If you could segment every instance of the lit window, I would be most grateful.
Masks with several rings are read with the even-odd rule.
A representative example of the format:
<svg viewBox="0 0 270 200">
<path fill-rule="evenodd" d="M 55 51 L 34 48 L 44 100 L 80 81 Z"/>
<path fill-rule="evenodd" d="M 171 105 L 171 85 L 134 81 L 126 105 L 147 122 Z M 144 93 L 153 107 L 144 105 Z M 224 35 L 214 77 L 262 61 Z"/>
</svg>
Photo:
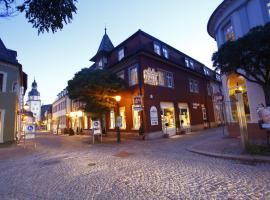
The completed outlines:
<svg viewBox="0 0 270 200">
<path fill-rule="evenodd" d="M 129 70 L 129 85 L 132 86 L 138 84 L 138 72 L 137 67 L 131 67 Z"/>
<path fill-rule="evenodd" d="M 235 36 L 234 29 L 231 23 L 227 24 L 224 28 L 224 32 L 225 40 L 228 41 L 233 41 L 235 40 Z"/>
<path fill-rule="evenodd" d="M 208 69 L 204 67 L 204 74 L 206 75 L 210 75 L 210 73 L 209 69 Z"/>
<path fill-rule="evenodd" d="M 123 48 L 119 50 L 118 53 L 118 61 L 121 61 L 124 57 L 124 48 Z"/>
<path fill-rule="evenodd" d="M 120 129 L 126 129 L 126 120 L 125 111 L 125 107 L 120 107 L 119 110 L 120 115 L 122 120 Z"/>
<path fill-rule="evenodd" d="M 4 74 L 1 74 L 0 72 L 0 91 L 1 93 L 4 89 L 3 90 L 4 80 Z"/>
<path fill-rule="evenodd" d="M 164 57 L 168 59 L 169 58 L 169 54 L 167 49 L 163 47 L 163 53 Z"/>
<path fill-rule="evenodd" d="M 133 105 L 132 108 L 133 106 L 132 110 L 133 124 L 133 129 L 134 129 L 138 130 L 140 127 L 140 113 L 138 112 L 141 112 L 133 109 L 134 107 Z"/>
<path fill-rule="evenodd" d="M 156 43 L 154 43 L 154 52 L 159 55 L 161 55 L 161 49 L 160 44 Z"/>
<path fill-rule="evenodd" d="M 174 83 L 173 78 L 173 74 L 170 72 L 166 72 L 166 86 L 170 88 L 173 88 L 174 84 L 173 81 Z"/>
<path fill-rule="evenodd" d="M 115 127 L 115 113 L 113 109 L 110 111 L 110 129 L 114 129 Z"/>
<path fill-rule="evenodd" d="M 121 71 L 117 73 L 117 76 L 120 78 L 125 79 L 125 76 L 124 71 Z"/>
</svg>

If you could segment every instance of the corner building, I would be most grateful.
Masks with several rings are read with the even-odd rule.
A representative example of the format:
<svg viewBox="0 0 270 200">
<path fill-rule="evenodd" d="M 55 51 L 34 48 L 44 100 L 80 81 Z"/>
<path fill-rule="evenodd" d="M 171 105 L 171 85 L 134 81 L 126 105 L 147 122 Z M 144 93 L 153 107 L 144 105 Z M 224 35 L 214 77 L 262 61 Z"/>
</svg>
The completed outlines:
<svg viewBox="0 0 270 200">
<path fill-rule="evenodd" d="M 128 91 L 120 93 L 121 99 L 119 103 L 119 110 L 112 108 L 110 112 L 106 116 L 106 129 L 109 131 L 115 129 L 115 121 L 118 114 L 122 117 L 122 123 L 121 132 L 137 132 L 142 125 L 147 138 L 159 137 L 166 133 L 170 135 L 174 135 L 183 131 L 188 132 L 195 130 L 217 126 L 221 121 L 220 116 L 221 116 L 218 104 L 215 104 L 215 95 L 219 94 L 221 85 L 219 75 L 196 60 L 154 37 L 140 30 L 118 45 L 115 48 L 105 30 L 105 34 L 102 39 L 100 46 L 95 56 L 91 59 L 94 63 L 90 68 L 97 69 L 111 70 L 128 83 L 129 87 Z M 142 101 L 142 112 L 133 105 L 133 98 L 141 95 Z"/>
</svg>

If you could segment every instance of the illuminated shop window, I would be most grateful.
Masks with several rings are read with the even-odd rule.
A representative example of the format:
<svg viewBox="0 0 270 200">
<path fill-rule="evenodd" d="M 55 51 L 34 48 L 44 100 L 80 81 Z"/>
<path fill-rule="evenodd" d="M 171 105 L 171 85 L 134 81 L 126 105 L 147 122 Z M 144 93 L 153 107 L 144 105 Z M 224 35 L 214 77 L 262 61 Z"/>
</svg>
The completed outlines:
<svg viewBox="0 0 270 200">
<path fill-rule="evenodd" d="M 122 127 L 121 125 L 120 129 L 126 129 L 126 118 L 125 107 L 120 107 L 119 112 L 122 119 L 122 125 L 121 123 Z"/>
<path fill-rule="evenodd" d="M 135 110 L 132 108 L 132 112 L 133 122 L 133 129 L 134 129 L 138 130 L 140 127 L 140 112 Z"/>
<path fill-rule="evenodd" d="M 239 91 L 241 91 L 243 95 L 244 108 L 246 117 L 246 120 L 249 121 L 251 120 L 250 113 L 249 102 L 247 94 L 246 82 L 244 77 L 236 75 L 237 74 L 231 74 L 228 78 L 228 88 L 230 101 L 235 102 L 236 102 L 236 93 Z M 231 105 L 231 109 L 232 117 L 233 121 L 238 121 L 237 108 L 235 103 L 232 103 Z"/>
<path fill-rule="evenodd" d="M 118 52 L 118 61 L 121 61 L 124 57 L 124 48 L 121 48 Z"/>
<path fill-rule="evenodd" d="M 174 111 L 174 107 L 166 107 L 162 108 L 162 113 L 161 117 L 163 130 L 171 128 L 175 128 L 175 122 Z"/>
<path fill-rule="evenodd" d="M 231 23 L 227 24 L 224 28 L 224 32 L 225 40 L 228 41 L 233 41 L 235 40 L 235 36 L 234 29 Z"/>
<path fill-rule="evenodd" d="M 161 48 L 160 44 L 159 44 L 155 42 L 154 43 L 154 51 L 156 54 L 161 55 Z"/>
<path fill-rule="evenodd" d="M 114 129 L 115 127 L 115 113 L 113 109 L 110 111 L 110 129 Z"/>
<path fill-rule="evenodd" d="M 138 72 L 137 67 L 132 67 L 130 68 L 129 69 L 129 85 L 132 86 L 138 84 Z"/>
</svg>

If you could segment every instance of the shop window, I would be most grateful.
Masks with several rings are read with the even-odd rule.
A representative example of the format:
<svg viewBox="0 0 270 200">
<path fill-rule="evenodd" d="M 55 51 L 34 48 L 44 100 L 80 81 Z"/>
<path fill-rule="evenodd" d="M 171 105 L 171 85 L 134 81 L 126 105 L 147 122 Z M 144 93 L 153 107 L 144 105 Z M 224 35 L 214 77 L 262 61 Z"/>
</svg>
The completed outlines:
<svg viewBox="0 0 270 200">
<path fill-rule="evenodd" d="M 249 121 L 251 120 L 250 113 L 249 102 L 247 92 L 246 83 L 245 78 L 236 74 L 232 74 L 228 76 L 228 83 L 227 87 L 228 87 L 230 101 L 235 102 L 236 102 L 236 94 L 239 90 L 243 94 L 244 110 L 245 110 L 246 120 Z M 232 102 L 231 106 L 232 120 L 234 121 L 238 121 L 237 111 L 236 104 Z"/>
<path fill-rule="evenodd" d="M 166 86 L 170 88 L 173 88 L 174 87 L 173 74 L 170 72 L 166 72 Z"/>
<path fill-rule="evenodd" d="M 134 108 L 133 110 L 134 106 L 132 106 L 132 110 L 133 124 L 133 129 L 138 130 L 140 127 L 140 111 L 134 110 Z"/>
<path fill-rule="evenodd" d="M 129 69 L 129 85 L 132 86 L 138 84 L 138 72 L 137 67 L 132 67 L 130 68 Z"/>
<path fill-rule="evenodd" d="M 119 72 L 118 71 L 117 76 L 120 78 L 125 79 L 125 77 L 124 70 L 123 70 Z"/>
<path fill-rule="evenodd" d="M 161 107 L 162 113 L 161 118 L 162 122 L 162 126 L 163 130 L 169 129 L 171 128 L 175 128 L 175 117 L 173 104 L 168 103 L 163 105 L 163 103 L 161 103 Z"/>
<path fill-rule="evenodd" d="M 224 30 L 225 41 L 234 41 L 235 39 L 235 35 L 233 25 L 230 23 L 228 23 L 225 27 L 224 25 L 223 32 Z"/>
<path fill-rule="evenodd" d="M 113 109 L 110 111 L 110 129 L 114 129 L 115 127 L 115 113 Z"/>
<path fill-rule="evenodd" d="M 154 52 L 159 55 L 161 55 L 161 47 L 159 43 L 154 42 Z"/>
<path fill-rule="evenodd" d="M 167 48 L 163 47 L 162 49 L 163 51 L 163 55 L 167 60 L 169 57 L 169 53 L 167 49 Z"/>
<path fill-rule="evenodd" d="M 126 118 L 125 107 L 120 107 L 119 111 L 122 121 L 120 129 L 126 129 Z"/>
<path fill-rule="evenodd" d="M 198 81 L 191 79 L 189 81 L 189 88 L 191 93 L 199 93 L 199 85 Z"/>
<path fill-rule="evenodd" d="M 121 61 L 124 57 L 124 48 L 121 48 L 118 52 L 118 61 Z"/>
<path fill-rule="evenodd" d="M 180 116 L 180 124 L 181 128 L 189 128 L 190 126 L 190 122 L 189 109 L 187 104 L 185 103 L 181 103 L 179 104 Z"/>
</svg>

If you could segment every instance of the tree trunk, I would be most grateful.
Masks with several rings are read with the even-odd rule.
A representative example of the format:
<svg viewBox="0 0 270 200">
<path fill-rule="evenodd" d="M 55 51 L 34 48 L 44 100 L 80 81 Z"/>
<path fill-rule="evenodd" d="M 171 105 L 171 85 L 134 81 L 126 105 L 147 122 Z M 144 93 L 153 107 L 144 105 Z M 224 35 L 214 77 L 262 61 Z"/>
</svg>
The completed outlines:
<svg viewBox="0 0 270 200">
<path fill-rule="evenodd" d="M 267 85 L 263 87 L 264 92 L 265 96 L 265 98 L 266 106 L 270 106 L 270 85 Z"/>
</svg>

